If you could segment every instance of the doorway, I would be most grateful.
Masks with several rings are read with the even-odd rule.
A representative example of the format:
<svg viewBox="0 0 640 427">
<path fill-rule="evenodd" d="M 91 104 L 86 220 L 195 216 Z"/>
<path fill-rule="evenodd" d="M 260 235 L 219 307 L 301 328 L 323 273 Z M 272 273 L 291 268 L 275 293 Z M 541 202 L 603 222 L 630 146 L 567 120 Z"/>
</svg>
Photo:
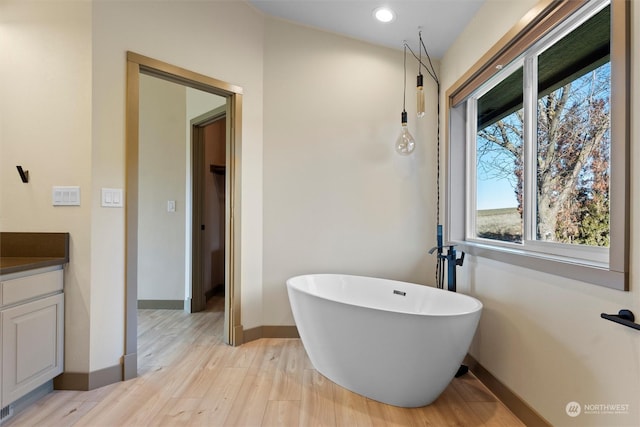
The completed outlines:
<svg viewBox="0 0 640 427">
<path fill-rule="evenodd" d="M 219 107 L 191 120 L 192 138 L 192 198 L 193 202 L 192 237 L 192 260 L 191 313 L 204 310 L 208 299 L 213 295 L 224 295 L 226 271 L 225 262 L 227 246 L 226 233 L 226 225 L 229 220 L 226 209 L 227 179 L 226 154 L 229 136 L 226 111 L 226 107 Z"/>
<path fill-rule="evenodd" d="M 226 101 L 225 110 L 228 136 L 225 157 L 225 190 L 225 208 L 227 220 L 225 227 L 225 267 L 224 288 L 225 292 L 224 341 L 232 345 L 242 344 L 242 331 L 240 307 L 240 223 L 234 220 L 240 214 L 240 157 L 236 154 L 240 151 L 241 139 L 242 89 L 222 81 L 131 52 L 127 52 L 126 137 L 126 167 L 125 240 L 126 244 L 125 267 L 125 353 L 123 359 L 123 380 L 137 377 L 137 333 L 138 249 L 139 157 L 139 99 L 140 75 L 144 74 L 224 97 Z"/>
</svg>

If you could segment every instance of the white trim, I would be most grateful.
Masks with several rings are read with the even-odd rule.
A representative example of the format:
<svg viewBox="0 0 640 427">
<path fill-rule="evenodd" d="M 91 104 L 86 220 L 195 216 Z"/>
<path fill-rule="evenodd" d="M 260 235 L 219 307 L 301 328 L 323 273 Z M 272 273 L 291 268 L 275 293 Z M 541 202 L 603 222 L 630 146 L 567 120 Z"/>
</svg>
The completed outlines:
<svg viewBox="0 0 640 427">
<path fill-rule="evenodd" d="M 624 290 L 628 280 L 628 273 L 615 271 L 605 267 L 599 267 L 595 265 L 585 264 L 583 260 L 565 257 L 549 256 L 539 253 L 533 253 L 528 251 L 502 247 L 494 244 L 488 245 L 476 242 L 462 241 L 453 241 L 452 244 L 458 245 L 460 249 L 470 255 L 477 256 L 542 272 L 619 290 Z"/>
<path fill-rule="evenodd" d="M 537 197 L 537 152 L 536 148 L 537 132 L 537 84 L 537 55 L 526 59 L 523 66 L 523 118 L 524 122 L 523 135 L 523 165 L 524 169 L 523 182 L 523 241 L 530 241 L 535 239 L 536 233 L 537 204 L 535 201 Z"/>
<path fill-rule="evenodd" d="M 477 88 L 474 92 L 470 94 L 469 99 L 473 99 L 476 100 L 484 95 L 491 90 L 500 83 L 507 77 L 512 74 L 520 68 L 524 66 L 524 56 L 526 55 L 522 55 L 515 59 L 510 63 L 506 65 L 498 72 L 489 79 L 484 83 Z"/>
<path fill-rule="evenodd" d="M 477 98 L 473 97 L 473 101 L 466 101 L 467 118 L 466 121 L 466 165 L 465 169 L 467 172 L 466 187 L 464 191 L 466 203 L 465 216 L 465 237 L 467 240 L 478 235 L 476 226 L 477 220 L 477 161 L 477 138 L 476 134 L 477 124 Z"/>
</svg>

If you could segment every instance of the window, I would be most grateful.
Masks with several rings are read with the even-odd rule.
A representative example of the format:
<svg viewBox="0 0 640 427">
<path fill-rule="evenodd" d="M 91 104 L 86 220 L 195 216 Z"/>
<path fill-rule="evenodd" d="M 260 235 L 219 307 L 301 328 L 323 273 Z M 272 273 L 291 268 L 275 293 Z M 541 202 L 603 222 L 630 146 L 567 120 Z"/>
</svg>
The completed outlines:
<svg viewBox="0 0 640 427">
<path fill-rule="evenodd" d="M 523 109 L 523 67 L 518 63 L 515 71 L 507 70 L 498 76 L 502 79 L 484 94 L 473 97 L 468 106 L 475 111 L 476 122 L 470 121 L 468 125 L 475 136 L 475 168 L 476 172 L 475 187 L 475 208 L 471 213 L 475 218 L 475 232 L 471 232 L 468 237 L 518 243 L 523 242 L 523 152 L 524 146 Z"/>
<path fill-rule="evenodd" d="M 454 91 L 448 91 L 452 107 L 449 112 L 449 137 L 450 171 L 462 167 L 467 173 L 465 180 L 449 174 L 449 188 L 464 188 L 464 192 L 449 192 L 448 239 L 463 244 L 468 252 L 619 289 L 628 289 L 628 165 L 625 159 L 628 148 L 628 103 L 615 88 L 628 86 L 628 25 L 619 37 L 612 30 L 612 6 L 608 1 L 594 0 L 578 9 L 574 2 L 564 2 L 555 10 L 543 12 L 546 28 L 534 25 L 517 36 L 512 48 L 505 48 L 497 58 L 493 58 L 470 80 Z M 570 12 L 563 8 L 570 3 L 575 4 Z M 614 2 L 615 8 L 624 7 L 624 2 Z"/>
</svg>

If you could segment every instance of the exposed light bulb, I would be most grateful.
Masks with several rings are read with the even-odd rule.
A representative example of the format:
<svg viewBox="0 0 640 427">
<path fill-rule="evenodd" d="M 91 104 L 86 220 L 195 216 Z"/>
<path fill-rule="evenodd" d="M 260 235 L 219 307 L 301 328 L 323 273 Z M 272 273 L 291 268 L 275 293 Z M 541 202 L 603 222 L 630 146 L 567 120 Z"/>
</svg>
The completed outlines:
<svg viewBox="0 0 640 427">
<path fill-rule="evenodd" d="M 418 73 L 417 80 L 417 91 L 416 95 L 417 103 L 417 117 L 420 118 L 424 117 L 425 113 L 425 99 L 423 85 L 423 75 Z"/>
<path fill-rule="evenodd" d="M 407 126 L 407 114 L 404 110 L 401 115 L 401 124 L 402 122 L 401 132 L 395 143 L 395 149 L 398 154 L 405 155 L 410 155 L 414 151 L 415 147 L 415 141 L 413 137 L 410 133 Z"/>
</svg>

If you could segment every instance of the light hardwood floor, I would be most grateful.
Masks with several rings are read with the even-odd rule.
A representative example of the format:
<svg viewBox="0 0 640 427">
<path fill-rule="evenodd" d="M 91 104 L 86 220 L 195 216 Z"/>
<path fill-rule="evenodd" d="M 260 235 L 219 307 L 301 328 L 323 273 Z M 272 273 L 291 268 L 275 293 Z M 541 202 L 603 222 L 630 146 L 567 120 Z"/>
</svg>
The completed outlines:
<svg viewBox="0 0 640 427">
<path fill-rule="evenodd" d="M 234 348 L 221 343 L 222 325 L 222 298 L 214 298 L 205 312 L 192 314 L 171 310 L 139 310 L 138 346 L 139 354 L 139 378 L 86 392 L 74 391 L 54 391 L 6 422 L 3 426 L 176 426 L 185 425 L 208 426 L 367 426 L 524 426 L 521 422 L 470 373 L 453 381 L 435 403 L 423 408 L 405 409 L 379 403 L 353 393 L 327 380 L 314 369 L 298 339 L 261 339 Z"/>
</svg>

